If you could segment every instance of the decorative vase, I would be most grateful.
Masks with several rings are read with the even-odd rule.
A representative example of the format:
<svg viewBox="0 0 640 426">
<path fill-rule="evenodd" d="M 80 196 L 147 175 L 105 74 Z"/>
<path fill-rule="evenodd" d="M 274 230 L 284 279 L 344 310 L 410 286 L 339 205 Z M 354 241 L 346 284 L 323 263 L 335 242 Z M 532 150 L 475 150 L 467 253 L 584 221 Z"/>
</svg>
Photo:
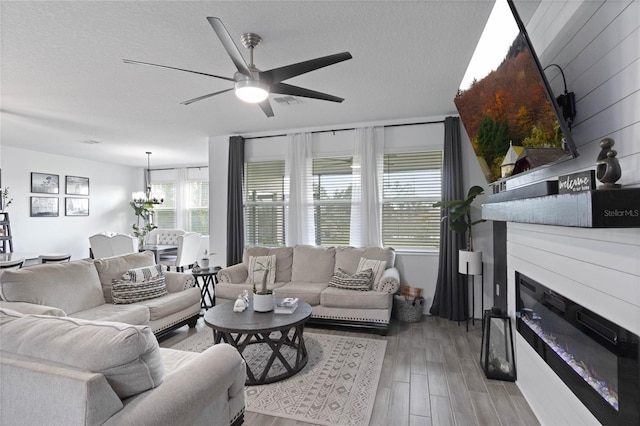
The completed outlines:
<svg viewBox="0 0 640 426">
<path fill-rule="evenodd" d="M 473 251 L 459 250 L 459 273 L 463 274 L 474 275 L 481 275 L 483 271 L 482 270 L 482 251 Z"/>
<path fill-rule="evenodd" d="M 274 298 L 273 294 L 253 294 L 253 310 L 257 312 L 268 312 L 274 310 Z"/>
<path fill-rule="evenodd" d="M 202 258 L 200 262 L 200 265 L 202 269 L 209 269 L 209 258 Z"/>
</svg>

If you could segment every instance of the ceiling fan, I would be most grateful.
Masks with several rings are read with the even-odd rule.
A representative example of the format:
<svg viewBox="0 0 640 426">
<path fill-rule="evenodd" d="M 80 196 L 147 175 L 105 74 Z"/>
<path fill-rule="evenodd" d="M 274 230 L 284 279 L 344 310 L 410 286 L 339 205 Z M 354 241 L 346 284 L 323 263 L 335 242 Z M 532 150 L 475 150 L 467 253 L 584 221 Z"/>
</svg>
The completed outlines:
<svg viewBox="0 0 640 426">
<path fill-rule="evenodd" d="M 250 51 L 250 60 L 248 65 L 220 19 L 216 17 L 207 17 L 208 21 L 217 35 L 237 69 L 232 78 L 218 75 L 126 59 L 122 61 L 129 64 L 145 65 L 182 71 L 223 79 L 234 83 L 234 87 L 194 98 L 180 103 L 186 105 L 224 93 L 234 90 L 237 97 L 246 102 L 258 104 L 267 117 L 275 116 L 268 99 L 269 93 L 273 93 L 303 97 L 341 103 L 343 98 L 304 88 L 284 83 L 283 81 L 302 74 L 353 58 L 349 52 L 343 52 L 264 71 L 259 70 L 253 63 L 253 49 L 263 40 L 259 35 L 252 33 L 245 33 L 241 35 L 241 43 Z"/>
</svg>

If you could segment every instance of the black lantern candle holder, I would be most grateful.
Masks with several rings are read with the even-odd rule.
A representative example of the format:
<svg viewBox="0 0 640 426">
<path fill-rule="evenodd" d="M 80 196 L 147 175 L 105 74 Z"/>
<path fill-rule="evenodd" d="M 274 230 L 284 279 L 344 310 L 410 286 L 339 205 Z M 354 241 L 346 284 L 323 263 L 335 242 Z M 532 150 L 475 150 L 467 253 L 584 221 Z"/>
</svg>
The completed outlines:
<svg viewBox="0 0 640 426">
<path fill-rule="evenodd" d="M 514 349 L 512 334 L 511 318 L 503 313 L 502 309 L 494 307 L 490 310 L 484 310 L 482 329 L 482 340 L 480 360 L 481 366 L 487 378 L 508 381 L 516 381 L 516 369 Z"/>
</svg>

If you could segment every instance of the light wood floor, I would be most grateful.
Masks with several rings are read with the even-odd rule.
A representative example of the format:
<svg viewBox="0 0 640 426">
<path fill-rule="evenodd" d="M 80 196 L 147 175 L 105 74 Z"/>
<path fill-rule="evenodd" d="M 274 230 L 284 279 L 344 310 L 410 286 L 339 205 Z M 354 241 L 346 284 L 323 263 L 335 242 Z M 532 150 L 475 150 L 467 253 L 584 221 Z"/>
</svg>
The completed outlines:
<svg viewBox="0 0 640 426">
<path fill-rule="evenodd" d="M 490 380 L 486 379 L 479 366 L 481 331 L 479 319 L 467 332 L 464 324 L 424 315 L 422 321 L 415 323 L 403 323 L 394 319 L 386 337 L 366 332 L 308 326 L 306 331 L 388 340 L 386 352 L 370 425 L 374 426 L 431 425 L 437 426 L 452 425 L 508 426 L 540 425 L 515 383 Z M 277 426 L 304 426 L 308 423 L 246 412 L 244 425 Z M 169 347 L 196 332 L 212 332 L 200 318 L 196 329 L 181 328 L 159 343 L 164 347 Z"/>
</svg>

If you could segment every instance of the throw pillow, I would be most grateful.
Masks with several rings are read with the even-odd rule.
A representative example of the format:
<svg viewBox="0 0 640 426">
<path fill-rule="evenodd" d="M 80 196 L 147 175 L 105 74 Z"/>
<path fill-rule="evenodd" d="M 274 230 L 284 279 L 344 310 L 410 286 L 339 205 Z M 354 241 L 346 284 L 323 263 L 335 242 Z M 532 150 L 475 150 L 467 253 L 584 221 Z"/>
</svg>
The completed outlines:
<svg viewBox="0 0 640 426">
<path fill-rule="evenodd" d="M 386 267 L 386 261 L 377 260 L 371 259 L 361 258 L 358 266 L 356 270 L 356 273 L 369 269 L 373 270 L 373 277 L 374 277 L 372 285 L 373 288 L 377 288 Z"/>
<path fill-rule="evenodd" d="M 267 284 L 275 284 L 276 266 L 276 255 L 271 255 L 269 256 L 250 256 L 248 266 L 248 283 L 257 285 L 262 284 L 263 276 L 267 273 Z"/>
<path fill-rule="evenodd" d="M 165 283 L 165 276 L 160 276 L 147 280 L 138 282 L 125 280 L 114 280 L 112 283 L 112 298 L 114 304 L 127 304 L 139 302 L 160 297 L 168 294 Z"/>
<path fill-rule="evenodd" d="M 130 281 L 136 282 L 140 282 L 152 279 L 163 275 L 163 270 L 162 265 L 155 265 L 151 266 L 133 269 L 128 270 L 124 275 L 123 279 Z"/>
<path fill-rule="evenodd" d="M 349 275 L 339 268 L 330 279 L 329 286 L 343 289 L 363 291 L 369 291 L 371 287 L 373 272 L 370 268 L 364 271 L 357 272 L 353 275 Z"/>
</svg>

